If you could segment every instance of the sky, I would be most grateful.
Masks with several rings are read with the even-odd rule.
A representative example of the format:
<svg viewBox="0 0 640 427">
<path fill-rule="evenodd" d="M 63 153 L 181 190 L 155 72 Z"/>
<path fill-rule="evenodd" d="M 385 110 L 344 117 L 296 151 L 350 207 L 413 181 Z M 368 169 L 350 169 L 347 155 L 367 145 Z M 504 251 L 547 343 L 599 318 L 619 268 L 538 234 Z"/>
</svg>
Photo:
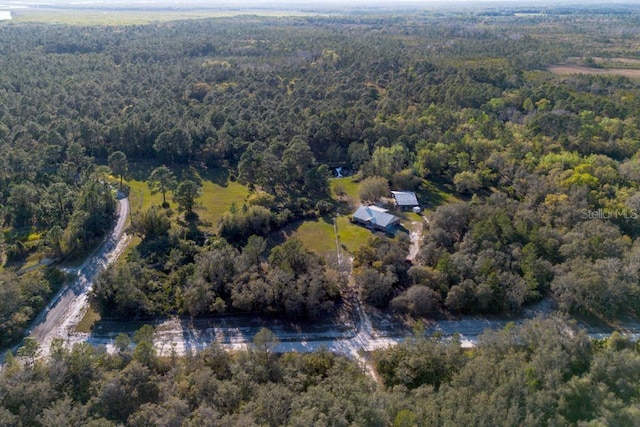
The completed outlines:
<svg viewBox="0 0 640 427">
<path fill-rule="evenodd" d="M 155 9 L 160 8 L 183 9 L 267 9 L 299 11 L 330 9 L 331 10 L 364 10 L 368 9 L 391 10 L 396 10 L 404 8 L 465 8 L 494 8 L 507 7 L 512 8 L 547 7 L 560 5 L 575 6 L 586 6 L 600 5 L 611 7 L 615 4 L 634 5 L 640 6 L 640 0 L 0 0 L 0 11 L 15 11 L 29 9 L 47 8 L 82 9 L 139 9 L 144 8 Z M 0 20 L 9 19 L 0 15 Z"/>
<path fill-rule="evenodd" d="M 103 0 L 14 0 L 4 1 L 0 0 L 0 7 L 7 8 L 24 6 L 69 5 L 85 6 L 117 3 L 130 4 L 167 5 L 188 7 L 193 5 L 217 7 L 226 7 L 240 5 L 270 6 L 283 5 L 297 6 L 330 5 L 350 6 L 355 5 L 377 5 L 392 6 L 398 4 L 405 4 L 424 5 L 450 3 L 507 4 L 526 6 L 533 5 L 575 4 L 596 3 L 607 5 L 615 3 L 634 4 L 640 4 L 640 0 L 620 0 L 616 1 L 598 0 L 394 0 L 274 0 L 143 0 L 123 1 Z"/>
</svg>

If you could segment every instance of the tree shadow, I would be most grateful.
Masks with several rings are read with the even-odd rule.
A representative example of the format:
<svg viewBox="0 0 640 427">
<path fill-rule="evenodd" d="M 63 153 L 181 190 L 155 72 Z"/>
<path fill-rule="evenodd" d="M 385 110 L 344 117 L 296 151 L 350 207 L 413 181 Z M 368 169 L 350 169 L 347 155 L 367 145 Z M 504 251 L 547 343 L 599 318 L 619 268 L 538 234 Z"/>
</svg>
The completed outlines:
<svg viewBox="0 0 640 427">
<path fill-rule="evenodd" d="M 131 159 L 129 162 L 129 172 L 125 176 L 126 178 L 133 179 L 137 181 L 146 181 L 149 177 L 151 173 L 154 169 L 163 165 L 164 163 L 154 160 L 148 160 Z M 170 165 L 166 165 L 171 169 L 175 171 L 174 167 Z"/>
<path fill-rule="evenodd" d="M 210 168 L 204 165 L 198 163 L 192 164 L 172 164 L 155 160 L 136 160 L 131 160 L 129 171 L 127 178 L 142 182 L 147 181 L 153 170 L 163 165 L 171 169 L 179 180 L 192 180 L 201 183 L 204 181 L 210 181 L 222 187 L 227 187 L 230 179 L 232 179 L 230 172 L 227 168 L 218 167 Z"/>
<path fill-rule="evenodd" d="M 228 169 L 216 167 L 217 168 L 208 168 L 203 166 L 197 168 L 193 167 L 187 168 L 191 171 L 196 171 L 201 181 L 209 181 L 221 187 L 227 187 L 229 182 L 232 177 Z M 192 177 L 187 179 L 193 179 Z"/>
<path fill-rule="evenodd" d="M 449 197 L 452 196 L 461 200 L 462 201 L 468 201 L 472 199 L 473 194 L 462 194 L 458 192 L 453 184 L 443 177 L 435 177 L 427 181 L 425 180 L 418 190 L 415 191 L 422 208 L 428 210 L 434 210 L 438 207 L 445 204 L 450 203 Z"/>
<path fill-rule="evenodd" d="M 423 208 L 433 210 L 439 206 L 447 203 L 447 200 L 443 193 L 452 193 L 452 189 L 444 181 L 440 182 L 434 180 L 422 185 L 416 192 L 418 199 L 422 204 Z"/>
<path fill-rule="evenodd" d="M 272 231 L 266 236 L 267 242 L 267 246 L 266 253 L 268 253 L 275 247 L 283 244 L 290 238 L 294 236 L 297 230 L 306 223 L 315 223 L 324 222 L 328 224 L 333 224 L 333 217 L 329 214 L 318 217 L 312 217 L 296 220 Z"/>
<path fill-rule="evenodd" d="M 344 198 L 334 199 L 336 203 L 336 213 L 343 215 L 351 215 L 356 209 L 356 202 L 352 199 L 348 197 L 342 197 Z"/>
<path fill-rule="evenodd" d="M 193 241 L 200 245 L 204 244 L 206 239 L 206 235 L 203 230 L 200 229 L 200 227 L 205 227 L 209 224 L 200 220 L 196 212 L 192 212 L 191 214 L 182 216 L 177 219 L 177 223 L 185 230 L 185 239 Z"/>
<path fill-rule="evenodd" d="M 396 226 L 392 235 L 395 236 L 399 233 L 406 233 L 407 235 L 410 234 L 410 230 L 407 229 L 407 228 L 400 224 L 401 225 Z"/>
<path fill-rule="evenodd" d="M 265 253 L 269 253 L 274 247 L 284 244 L 287 240 L 294 235 L 298 228 L 306 222 L 311 221 L 318 221 L 317 218 L 315 219 L 297 220 L 275 230 L 272 230 L 266 237 L 267 245 Z"/>
<path fill-rule="evenodd" d="M 334 215 L 329 214 L 325 214 L 320 217 L 322 221 L 326 222 L 325 223 L 333 225 L 334 223 Z"/>
</svg>

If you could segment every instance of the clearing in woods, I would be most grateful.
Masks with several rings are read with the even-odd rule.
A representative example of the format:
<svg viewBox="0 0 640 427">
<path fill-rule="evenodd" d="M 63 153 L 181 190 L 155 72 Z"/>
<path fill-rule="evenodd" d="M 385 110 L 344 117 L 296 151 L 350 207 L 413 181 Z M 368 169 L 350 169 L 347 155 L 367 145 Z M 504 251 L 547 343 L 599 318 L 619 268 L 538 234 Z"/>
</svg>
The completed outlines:
<svg viewBox="0 0 640 427">
<path fill-rule="evenodd" d="M 563 75 L 579 74 L 592 75 L 621 76 L 631 78 L 640 78 L 640 69 L 612 68 L 595 68 L 571 64 L 560 64 L 551 66 L 547 68 L 552 74 Z"/>
</svg>

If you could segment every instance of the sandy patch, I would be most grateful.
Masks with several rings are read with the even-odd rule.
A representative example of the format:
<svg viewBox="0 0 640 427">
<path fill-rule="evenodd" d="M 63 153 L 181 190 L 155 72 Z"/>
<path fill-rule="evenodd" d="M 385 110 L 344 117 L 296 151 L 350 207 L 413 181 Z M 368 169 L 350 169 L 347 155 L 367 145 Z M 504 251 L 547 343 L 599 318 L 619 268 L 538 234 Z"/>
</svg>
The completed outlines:
<svg viewBox="0 0 640 427">
<path fill-rule="evenodd" d="M 554 74 L 563 75 L 580 74 L 597 75 L 622 76 L 632 78 L 640 78 L 640 69 L 632 69 L 612 68 L 608 69 L 604 68 L 592 68 L 583 66 L 567 64 L 560 64 L 547 67 L 547 70 Z"/>
</svg>

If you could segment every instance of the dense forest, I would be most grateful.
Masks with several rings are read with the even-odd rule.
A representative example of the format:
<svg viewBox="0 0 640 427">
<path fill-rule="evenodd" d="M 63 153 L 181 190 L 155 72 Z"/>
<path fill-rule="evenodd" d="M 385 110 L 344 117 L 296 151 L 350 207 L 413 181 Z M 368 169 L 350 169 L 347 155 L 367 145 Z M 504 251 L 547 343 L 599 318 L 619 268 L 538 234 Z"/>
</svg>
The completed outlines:
<svg viewBox="0 0 640 427">
<path fill-rule="evenodd" d="M 272 351 L 277 338 L 268 330 L 260 331 L 249 350 L 228 352 L 215 344 L 198 354 L 161 356 L 155 352 L 151 327 L 115 339 L 115 353 L 84 343 L 68 348 L 62 340 L 54 340 L 47 359 L 40 358 L 36 340 L 27 338 L 16 359 L 9 352 L 0 377 L 0 425 L 488 425 L 636 425 L 640 415 L 640 360 L 637 343 L 616 334 L 604 341 L 592 341 L 565 316 L 577 313 L 609 321 L 640 314 L 640 53 L 639 10 L 630 6 L 620 13 L 613 9 L 548 8 L 542 15 L 474 11 L 377 15 L 358 14 L 265 18 L 251 16 L 124 26 L 0 24 L 0 346 L 15 343 L 68 278 L 62 267 L 86 258 L 115 223 L 117 198 L 127 196 L 132 181 L 148 187 L 160 202 L 133 211 L 128 231 L 132 244 L 95 280 L 89 300 L 99 316 L 123 319 L 170 315 L 197 316 L 256 313 L 320 322 L 357 302 L 408 318 L 515 312 L 545 297 L 564 313 L 481 335 L 476 348 L 463 350 L 456 338 L 425 337 L 418 320 L 415 334 L 397 346 L 367 354 L 368 366 L 328 352 L 278 355 Z M 415 258 L 407 262 L 410 240 L 406 233 L 372 233 L 367 243 L 336 259 L 315 252 L 286 230 L 294 225 L 334 219 L 362 202 L 381 202 L 391 189 L 416 191 L 425 205 L 423 234 Z M 243 202 L 226 204 L 217 224 L 204 224 L 200 202 L 209 182 L 246 190 Z M 342 167 L 357 191 L 334 184 L 333 169 Z M 575 73 L 554 72 L 559 65 Z"/>
<path fill-rule="evenodd" d="M 308 425 L 427 426 L 454 425 L 494 426 L 533 425 L 601 425 L 634 426 L 639 418 L 640 356 L 635 344 L 617 335 L 600 342 L 592 342 L 581 332 L 561 319 L 534 319 L 523 325 L 485 333 L 473 351 L 463 351 L 457 341 L 446 342 L 417 335 L 399 346 L 374 353 L 372 360 L 378 373 L 376 380 L 363 371 L 362 365 L 328 352 L 274 355 L 271 350 L 274 342 L 269 330 L 258 332 L 251 350 L 228 353 L 216 345 L 187 357 L 158 357 L 150 343 L 154 330 L 146 326 L 135 334 L 134 343 L 124 334 L 117 341 L 118 349 L 114 355 L 84 343 L 65 350 L 61 342 L 54 342 L 50 360 L 37 360 L 37 347 L 23 353 L 26 363 L 21 366 L 13 359 L 8 360 L 0 379 L 0 418 L 4 426 L 112 426 L 124 424 L 134 426 L 255 426 Z"/>
<path fill-rule="evenodd" d="M 86 255 L 114 220 L 114 190 L 130 177 L 145 181 L 163 196 L 163 204 L 133 216 L 131 230 L 141 241 L 123 261 L 109 268 L 96 284 L 93 301 L 104 314 L 126 317 L 176 313 L 203 314 L 239 311 L 281 313 L 310 318 L 333 310 L 346 279 L 333 264 L 304 249 L 299 241 L 274 241 L 271 233 L 295 221 L 331 214 L 338 204 L 330 186 L 331 170 L 341 165 L 363 182 L 386 181 L 392 188 L 421 189 L 428 182 L 459 196 L 457 203 L 431 202 L 428 231 L 413 267 L 401 262 L 407 250 L 404 240 L 380 236 L 354 254 L 354 277 L 365 302 L 418 316 L 445 311 L 491 313 L 515 310 L 548 294 L 564 309 L 608 317 L 637 312 L 640 306 L 637 225 L 640 134 L 640 103 L 638 80 L 613 74 L 553 75 L 547 66 L 570 61 L 599 70 L 622 57 L 633 69 L 637 55 L 636 16 L 589 10 L 599 25 L 585 23 L 576 12 L 545 15 L 518 17 L 469 12 L 392 17 L 379 16 L 266 18 L 248 17 L 135 26 L 91 26 L 3 25 L 0 29 L 0 217 L 6 293 L 21 296 L 2 310 L 2 341 L 10 340 L 52 292 L 40 277 L 36 291 L 12 277 L 11 269 L 36 252 L 60 261 Z M 250 194 L 243 206 L 230 206 L 212 237 L 198 229 L 195 210 L 207 170 L 225 170 L 227 179 L 248 186 Z M 168 210 L 167 196 L 177 204 L 185 220 Z"/>
</svg>

